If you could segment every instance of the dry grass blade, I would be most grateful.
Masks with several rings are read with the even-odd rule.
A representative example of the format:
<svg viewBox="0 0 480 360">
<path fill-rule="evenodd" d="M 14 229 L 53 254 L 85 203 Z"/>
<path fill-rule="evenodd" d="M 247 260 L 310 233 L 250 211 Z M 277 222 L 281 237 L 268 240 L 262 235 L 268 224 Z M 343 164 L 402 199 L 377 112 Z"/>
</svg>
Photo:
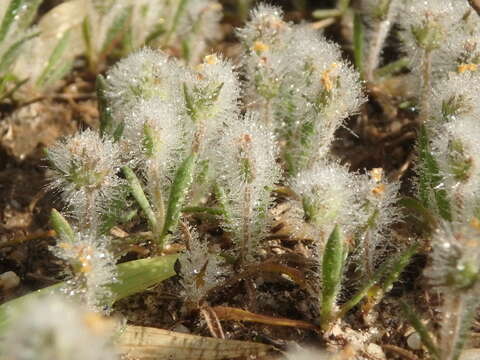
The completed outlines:
<svg viewBox="0 0 480 360">
<path fill-rule="evenodd" d="M 265 315 L 257 314 L 241 309 L 231 307 L 217 306 L 212 308 L 211 308 L 216 314 L 220 320 L 229 320 L 244 321 L 260 323 L 269 325 L 294 327 L 314 330 L 318 330 L 317 326 L 313 324 L 303 321 L 290 319 L 286 318 L 274 317 Z"/>
<path fill-rule="evenodd" d="M 240 358 L 248 358 L 254 356 L 263 356 L 274 349 L 271 346 L 259 343 L 248 342 L 233 340 L 227 340 L 210 338 L 174 332 L 160 329 L 136 326 L 127 326 L 125 330 L 119 339 L 118 344 L 121 350 L 127 357 L 127 359 L 137 359 L 141 360 L 156 359 L 195 360 L 214 360 Z"/>
</svg>

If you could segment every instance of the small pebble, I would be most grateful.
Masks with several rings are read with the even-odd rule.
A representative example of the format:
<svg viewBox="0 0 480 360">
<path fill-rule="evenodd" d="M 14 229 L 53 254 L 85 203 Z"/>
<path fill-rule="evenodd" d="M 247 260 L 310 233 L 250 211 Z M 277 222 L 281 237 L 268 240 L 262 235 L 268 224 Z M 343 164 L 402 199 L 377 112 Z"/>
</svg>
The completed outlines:
<svg viewBox="0 0 480 360">
<path fill-rule="evenodd" d="M 407 345 L 413 350 L 420 350 L 422 346 L 421 340 L 419 334 L 416 332 L 414 332 L 410 334 L 407 339 Z"/>
<path fill-rule="evenodd" d="M 16 287 L 20 284 L 20 278 L 12 271 L 7 271 L 7 272 L 0 274 L 0 288 L 3 290 L 10 290 Z"/>
</svg>

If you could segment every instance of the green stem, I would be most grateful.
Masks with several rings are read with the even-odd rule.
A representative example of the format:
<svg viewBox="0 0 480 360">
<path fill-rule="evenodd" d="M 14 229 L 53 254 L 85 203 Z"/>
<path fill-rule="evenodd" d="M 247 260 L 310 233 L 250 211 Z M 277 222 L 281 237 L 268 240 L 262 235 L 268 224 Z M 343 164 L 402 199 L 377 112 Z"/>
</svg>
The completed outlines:
<svg viewBox="0 0 480 360">
<path fill-rule="evenodd" d="M 129 184 L 131 192 L 137 202 L 147 218 L 147 219 L 152 230 L 155 234 L 158 230 L 158 226 L 157 219 L 143 190 L 139 180 L 131 168 L 125 165 L 122 169 L 126 179 Z"/>
</svg>

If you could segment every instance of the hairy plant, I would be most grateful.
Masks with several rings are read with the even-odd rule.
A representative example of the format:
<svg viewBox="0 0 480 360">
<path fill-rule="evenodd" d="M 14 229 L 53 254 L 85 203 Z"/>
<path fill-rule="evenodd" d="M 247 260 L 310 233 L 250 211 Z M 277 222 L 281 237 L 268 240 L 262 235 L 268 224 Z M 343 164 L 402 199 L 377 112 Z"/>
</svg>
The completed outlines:
<svg viewBox="0 0 480 360">
<path fill-rule="evenodd" d="M 0 342 L 0 354 L 10 359 L 26 360 L 35 358 L 40 360 L 55 359 L 61 360 L 102 359 L 118 359 L 118 354 L 111 341 L 111 334 L 117 326 L 112 320 L 108 320 L 99 315 L 88 310 L 83 306 L 67 297 L 56 295 L 50 295 L 31 300 L 11 313 L 12 326 L 4 333 Z"/>
</svg>

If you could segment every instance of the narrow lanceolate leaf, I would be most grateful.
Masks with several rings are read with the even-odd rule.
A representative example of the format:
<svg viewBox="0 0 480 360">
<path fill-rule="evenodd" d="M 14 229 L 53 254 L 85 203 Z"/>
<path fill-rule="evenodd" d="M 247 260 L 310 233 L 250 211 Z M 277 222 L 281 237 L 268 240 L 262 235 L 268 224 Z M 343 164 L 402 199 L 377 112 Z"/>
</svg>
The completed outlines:
<svg viewBox="0 0 480 360">
<path fill-rule="evenodd" d="M 392 261 L 388 262 L 375 272 L 371 279 L 368 280 L 366 284 L 345 303 L 341 307 L 336 317 L 341 318 L 344 316 L 363 299 L 368 295 L 372 293 L 372 289 L 377 287 L 377 291 L 375 293 L 375 298 L 370 306 L 372 307 L 380 301 L 384 294 L 391 290 L 392 285 L 397 281 L 400 275 L 408 264 L 409 264 L 412 257 L 417 251 L 418 247 L 417 245 L 413 245 L 395 259 Z M 380 283 L 380 287 L 376 285 Z"/>
<path fill-rule="evenodd" d="M 50 217 L 50 222 L 53 228 L 61 239 L 67 241 L 71 243 L 75 242 L 75 237 L 74 232 L 67 220 L 55 209 L 52 210 Z"/>
<path fill-rule="evenodd" d="M 178 255 L 167 255 L 163 256 L 142 259 L 117 265 L 117 269 L 119 282 L 111 284 L 110 287 L 113 293 L 113 300 L 114 302 L 143 291 L 175 275 L 174 265 L 177 259 Z"/>
<path fill-rule="evenodd" d="M 361 14 L 355 12 L 354 19 L 354 61 L 355 67 L 359 73 L 363 75 L 363 64 L 364 44 L 364 40 L 365 36 L 364 31 L 364 27 Z"/>
<path fill-rule="evenodd" d="M 197 156 L 196 154 L 192 154 L 186 158 L 176 172 L 174 180 L 171 186 L 164 226 L 159 243 L 160 248 L 162 248 L 166 238 L 172 233 L 178 224 L 179 218 L 188 192 L 192 183 L 194 174 Z"/>
<path fill-rule="evenodd" d="M 304 321 L 278 317 L 274 317 L 260 314 L 253 313 L 242 309 L 230 307 L 221 306 L 217 306 L 210 309 L 215 312 L 219 320 L 225 320 L 242 321 L 259 323 L 276 326 L 284 326 L 307 329 L 314 330 L 318 330 L 318 327 L 313 324 Z"/>
<path fill-rule="evenodd" d="M 111 134 L 113 125 L 113 117 L 111 109 L 108 105 L 108 101 L 105 95 L 106 84 L 106 80 L 102 75 L 98 75 L 96 81 L 96 93 L 98 102 L 98 106 L 100 121 L 100 134 L 103 138 L 107 134 Z"/>
<path fill-rule="evenodd" d="M 177 259 L 177 255 L 169 255 L 165 256 L 142 259 L 128 262 L 117 265 L 118 282 L 110 285 L 113 294 L 112 298 L 114 302 L 122 299 L 126 297 L 143 291 L 175 275 L 174 265 Z M 33 298 L 59 292 L 65 283 L 61 283 L 39 290 L 0 305 L 0 335 L 7 325 L 9 311 L 14 308 L 23 304 Z"/>
<path fill-rule="evenodd" d="M 403 311 L 408 320 L 418 333 L 423 344 L 429 351 L 432 356 L 436 359 L 440 359 L 439 351 L 432 338 L 428 330 L 417 315 L 411 308 L 408 304 L 402 301 L 401 303 Z"/>
<path fill-rule="evenodd" d="M 344 242 L 339 229 L 338 225 L 336 225 L 327 242 L 324 252 L 322 264 L 322 293 L 320 314 L 322 326 L 328 326 L 333 317 L 333 313 L 336 306 L 336 299 L 340 289 L 343 272 L 344 258 L 345 257 Z"/>
<path fill-rule="evenodd" d="M 144 213 L 153 231 L 157 230 L 157 220 L 154 212 L 151 207 L 149 202 L 143 190 L 140 182 L 135 174 L 132 169 L 127 166 L 123 166 L 122 170 L 128 183 L 130 187 L 131 192 L 137 202 Z"/>
<path fill-rule="evenodd" d="M 101 56 L 105 56 L 109 54 L 112 50 L 117 42 L 121 39 L 124 33 L 128 27 L 128 22 L 132 12 L 132 6 L 128 6 L 123 9 L 119 13 L 115 18 L 107 32 L 106 38 L 102 47 L 101 52 Z"/>
<path fill-rule="evenodd" d="M 119 338 L 117 342 L 119 348 L 122 353 L 136 359 L 143 360 L 165 359 L 186 360 L 201 360 L 242 359 L 258 358 L 265 355 L 274 349 L 270 346 L 265 344 L 233 340 L 218 339 L 174 332 L 160 329 L 136 326 L 127 326 Z"/>
<path fill-rule="evenodd" d="M 6 36 L 18 13 L 21 12 L 21 8 L 23 4 L 23 0 L 11 0 L 9 5 L 5 13 L 4 17 L 0 26 L 0 43 L 4 40 Z M 8 0 L 4 0 L 2 1 L 6 1 Z"/>
<path fill-rule="evenodd" d="M 21 50 L 25 43 L 39 35 L 39 33 L 34 33 L 19 40 L 10 46 L 10 48 L 6 51 L 4 55 L 0 60 L 0 74 L 6 71 L 10 67 L 20 54 Z"/>
<path fill-rule="evenodd" d="M 68 49 L 69 45 L 71 30 L 67 30 L 63 35 L 58 42 L 49 58 L 44 70 L 40 76 L 37 81 L 37 85 L 44 86 L 49 83 L 53 82 L 58 69 L 62 67 L 64 63 L 63 56 Z"/>
<path fill-rule="evenodd" d="M 185 10 L 189 0 L 180 0 L 173 19 L 172 24 L 167 33 L 165 37 L 164 44 L 165 45 L 169 45 L 169 43 L 171 36 L 175 31 Z"/>
<path fill-rule="evenodd" d="M 82 36 L 86 51 L 86 55 L 89 62 L 92 62 L 93 58 L 93 53 L 92 36 L 91 25 L 89 16 L 87 16 L 83 19 L 81 30 L 82 28 Z"/>
<path fill-rule="evenodd" d="M 385 275 L 381 283 L 382 292 L 386 293 L 391 290 L 392 286 L 399 278 L 401 274 L 410 262 L 412 257 L 417 253 L 419 245 L 415 244 L 402 253 L 391 265 L 388 265 L 386 270 L 384 270 Z"/>
<path fill-rule="evenodd" d="M 425 207 L 431 208 L 432 204 L 430 204 L 430 194 L 434 194 L 433 195 L 439 215 L 445 220 L 452 221 L 451 207 L 446 190 L 443 188 L 442 183 L 443 179 L 440 173 L 439 167 L 437 162 L 430 150 L 430 146 L 426 126 L 421 126 L 418 143 L 419 145 L 419 154 L 420 162 L 422 165 L 419 183 L 419 195 L 421 200 Z"/>
</svg>

